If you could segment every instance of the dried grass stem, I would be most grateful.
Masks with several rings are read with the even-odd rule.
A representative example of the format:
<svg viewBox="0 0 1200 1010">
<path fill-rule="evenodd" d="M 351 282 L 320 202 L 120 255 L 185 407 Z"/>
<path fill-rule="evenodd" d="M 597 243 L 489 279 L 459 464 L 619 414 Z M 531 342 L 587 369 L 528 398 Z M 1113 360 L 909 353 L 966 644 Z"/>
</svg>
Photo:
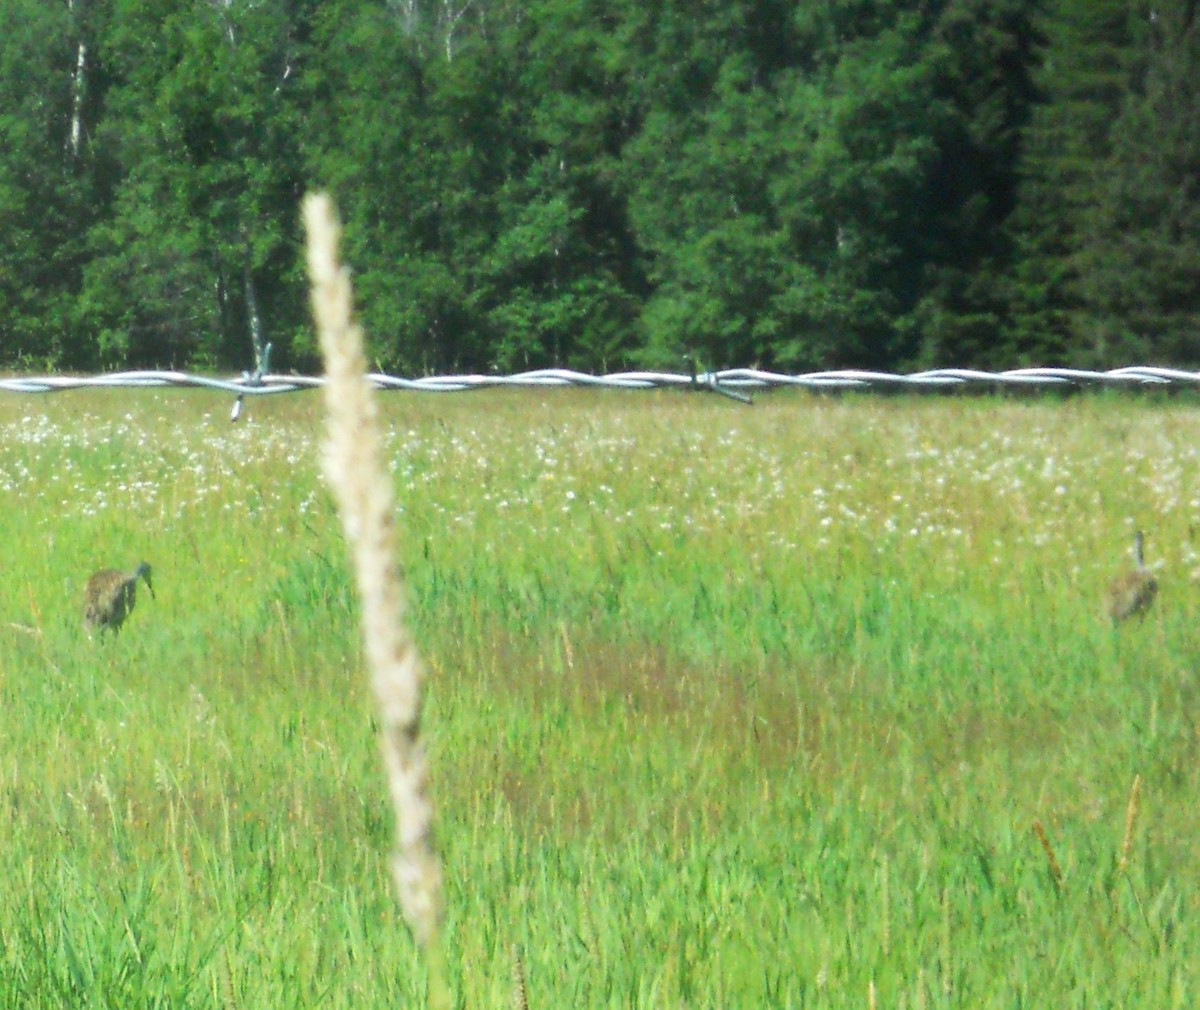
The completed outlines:
<svg viewBox="0 0 1200 1010">
<path fill-rule="evenodd" d="M 1045 854 L 1053 883 L 1057 892 L 1061 893 L 1064 885 L 1063 874 L 1052 844 L 1040 820 L 1034 820 L 1032 828 L 1040 843 Z"/>
</svg>

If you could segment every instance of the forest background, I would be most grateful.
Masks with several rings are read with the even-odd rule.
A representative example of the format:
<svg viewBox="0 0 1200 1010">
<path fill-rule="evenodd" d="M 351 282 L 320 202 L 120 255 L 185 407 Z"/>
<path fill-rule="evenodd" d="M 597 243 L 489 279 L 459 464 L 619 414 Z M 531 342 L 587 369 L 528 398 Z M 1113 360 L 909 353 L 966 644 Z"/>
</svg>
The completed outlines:
<svg viewBox="0 0 1200 1010">
<path fill-rule="evenodd" d="M 301 194 L 315 185 L 332 190 L 346 220 L 348 258 L 377 368 L 404 373 L 518 369 L 556 364 L 592 370 L 680 365 L 691 352 L 707 367 L 754 365 L 776 368 L 1167 364 L 1200 367 L 1200 18 L 1193 0 L 0 0 L 0 366 L 20 369 L 243 368 L 252 363 L 251 336 L 272 342 L 274 368 L 314 369 L 298 214 Z"/>
</svg>

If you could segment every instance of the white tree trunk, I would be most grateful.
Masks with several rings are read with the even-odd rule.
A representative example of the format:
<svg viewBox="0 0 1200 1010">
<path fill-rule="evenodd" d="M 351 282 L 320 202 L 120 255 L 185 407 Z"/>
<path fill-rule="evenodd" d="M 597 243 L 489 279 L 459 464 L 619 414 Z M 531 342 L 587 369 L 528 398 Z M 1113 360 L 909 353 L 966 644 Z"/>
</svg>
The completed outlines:
<svg viewBox="0 0 1200 1010">
<path fill-rule="evenodd" d="M 249 261 L 249 250 L 247 250 L 244 271 L 244 286 L 246 306 L 251 337 L 255 360 L 255 373 L 261 375 L 267 366 L 268 349 L 264 341 L 264 328 L 257 295 L 257 291 Z"/>
<path fill-rule="evenodd" d="M 86 43 L 81 36 L 77 45 L 76 58 L 71 78 L 71 116 L 68 142 L 71 159 L 79 159 L 82 147 L 84 126 L 83 121 L 83 106 L 86 88 L 87 52 Z M 77 9 L 77 0 L 68 0 L 68 9 L 74 15 Z"/>
<path fill-rule="evenodd" d="M 473 0 L 461 0 L 457 3 L 453 0 L 443 0 L 441 21 L 445 36 L 444 42 L 447 61 L 452 62 L 453 54 L 454 35 L 460 21 L 472 5 Z"/>
</svg>

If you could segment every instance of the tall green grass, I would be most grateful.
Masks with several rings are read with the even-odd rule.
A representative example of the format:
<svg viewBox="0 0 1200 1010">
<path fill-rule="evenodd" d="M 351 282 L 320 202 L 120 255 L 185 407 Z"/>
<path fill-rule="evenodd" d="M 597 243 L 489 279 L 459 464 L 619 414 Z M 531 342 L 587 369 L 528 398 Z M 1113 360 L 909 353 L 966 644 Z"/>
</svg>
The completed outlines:
<svg viewBox="0 0 1200 1010">
<path fill-rule="evenodd" d="M 700 396 L 553 391 L 382 398 L 416 633 L 431 671 L 426 723 L 447 881 L 447 960 L 459 1006 L 507 1005 L 519 947 L 531 1007 L 867 1007 L 872 990 L 879 1007 L 1193 1006 L 1200 960 L 1196 597 L 1200 422 L 1191 404 L 1101 397 L 1048 401 L 762 397 L 752 409 Z M 424 970 L 394 906 L 387 866 L 391 830 L 340 527 L 317 471 L 321 403 L 303 395 L 252 400 L 240 426 L 210 392 L 112 391 L 0 400 L 0 742 L 0 1006 L 372 1007 L 421 1005 Z M 152 562 L 157 599 L 143 593 L 122 635 L 91 643 L 81 629 L 82 584 L 94 568 Z M 1104 586 L 1127 565 L 1134 526 L 1146 528 L 1148 561 L 1163 561 L 1160 596 L 1147 618 L 1115 629 L 1103 618 Z M 1141 775 L 1141 798 L 1125 865 L 1121 861 L 1130 784 Z M 1060 885 L 1032 828 L 1039 820 L 1061 869 Z"/>
</svg>

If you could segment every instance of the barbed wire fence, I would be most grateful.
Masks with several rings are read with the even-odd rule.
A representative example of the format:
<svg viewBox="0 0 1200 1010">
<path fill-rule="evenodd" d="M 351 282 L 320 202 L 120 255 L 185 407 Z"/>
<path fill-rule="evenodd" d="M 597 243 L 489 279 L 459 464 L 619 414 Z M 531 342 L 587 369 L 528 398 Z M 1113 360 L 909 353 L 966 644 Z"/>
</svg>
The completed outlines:
<svg viewBox="0 0 1200 1010">
<path fill-rule="evenodd" d="M 713 392 L 750 404 L 752 392 L 791 388 L 819 391 L 912 391 L 917 392 L 1033 390 L 1065 390 L 1095 388 L 1153 388 L 1200 389 L 1200 372 L 1152 366 L 1130 366 L 1104 371 L 1061 368 L 1024 368 L 996 372 L 948 368 L 904 374 L 861 370 L 843 370 L 788 374 L 746 368 L 684 373 L 633 371 L 596 375 L 560 368 L 541 369 L 508 375 L 466 374 L 406 378 L 373 372 L 368 378 L 381 390 L 439 393 L 464 392 L 493 388 L 533 388 L 578 387 L 619 390 L 684 389 Z M 88 376 L 0 377 L 0 392 L 31 394 L 93 388 L 201 387 L 236 396 L 230 420 L 238 420 L 245 397 L 291 393 L 322 387 L 325 380 L 320 376 L 269 373 L 269 346 L 255 348 L 255 370 L 232 380 L 176 371 L 130 371 Z"/>
</svg>

